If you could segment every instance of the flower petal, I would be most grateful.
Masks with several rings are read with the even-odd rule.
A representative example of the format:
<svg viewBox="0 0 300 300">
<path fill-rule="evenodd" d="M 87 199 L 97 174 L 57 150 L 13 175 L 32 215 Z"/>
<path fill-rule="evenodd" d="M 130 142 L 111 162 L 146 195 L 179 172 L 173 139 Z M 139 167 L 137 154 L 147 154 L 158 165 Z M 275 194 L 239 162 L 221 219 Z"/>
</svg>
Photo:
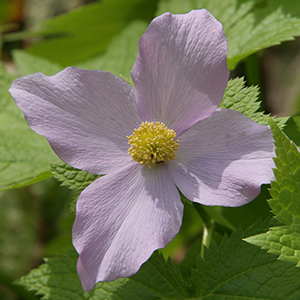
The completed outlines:
<svg viewBox="0 0 300 300">
<path fill-rule="evenodd" d="M 73 244 L 80 255 L 78 261 L 77 268 L 84 290 L 88 291 L 92 289 L 95 283 L 99 281 L 111 281 L 121 277 L 127 277 L 133 275 L 150 256 L 154 250 L 164 247 L 171 241 L 180 229 L 182 219 L 183 209 L 179 194 L 165 164 L 150 169 L 135 162 L 131 162 L 123 168 L 98 179 L 83 191 L 78 200 L 76 218 L 73 228 Z"/>
<path fill-rule="evenodd" d="M 96 174 L 104 174 L 111 170 L 116 169 L 128 163 L 131 159 L 127 152 L 129 147 L 126 135 L 131 135 L 134 128 L 139 126 L 141 121 L 134 102 L 134 88 L 123 80 L 109 73 L 102 71 L 90 71 L 69 67 L 55 75 L 49 77 L 39 73 L 34 74 L 15 80 L 10 88 L 10 92 L 19 107 L 23 112 L 30 127 L 37 133 L 45 136 L 56 153 L 62 160 L 74 167 Z"/>
<path fill-rule="evenodd" d="M 168 166 L 175 183 L 184 195 L 192 201 L 198 202 L 207 205 L 236 206 L 244 205 L 254 199 L 260 193 L 260 185 L 274 179 L 272 168 L 275 167 L 272 157 L 275 157 L 274 145 L 270 128 L 266 126 L 259 125 L 244 115 L 232 110 L 224 110 L 218 109 L 211 117 L 199 122 L 179 137 L 180 146 L 176 154 L 176 160 L 169 163 Z"/>
<path fill-rule="evenodd" d="M 143 121 L 160 121 L 176 131 L 178 135 L 200 120 L 210 116 L 215 109 L 220 104 L 229 76 L 226 60 L 227 50 L 227 41 L 221 25 L 208 11 L 204 10 L 196 10 L 184 15 L 174 15 L 166 13 L 153 20 L 139 42 L 139 53 L 131 74 L 136 90 L 137 106 Z"/>
</svg>

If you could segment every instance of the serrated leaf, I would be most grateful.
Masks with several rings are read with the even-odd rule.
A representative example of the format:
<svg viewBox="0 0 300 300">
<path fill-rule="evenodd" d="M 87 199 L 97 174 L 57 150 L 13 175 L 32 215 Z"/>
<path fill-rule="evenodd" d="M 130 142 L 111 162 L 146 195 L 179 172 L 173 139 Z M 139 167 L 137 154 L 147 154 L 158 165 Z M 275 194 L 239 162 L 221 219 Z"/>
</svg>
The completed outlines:
<svg viewBox="0 0 300 300">
<path fill-rule="evenodd" d="M 292 40 L 294 36 L 300 35 L 300 8 L 298 0 L 287 0 L 283 1 L 279 0 L 189 0 L 185 1 L 177 0 L 162 0 L 159 7 L 158 14 L 168 11 L 175 13 L 186 13 L 193 9 L 207 8 L 222 24 L 228 40 L 228 65 L 230 70 L 234 69 L 238 62 L 249 55 L 263 49 L 280 43 L 284 41 Z"/>
<path fill-rule="evenodd" d="M 42 56 L 50 60 L 58 63 L 65 67 L 92 57 L 104 51 L 114 35 L 118 34 L 131 20 L 143 20 L 150 21 L 156 8 L 157 1 L 137 0 L 106 0 L 99 2 L 99 1 L 84 6 L 69 13 L 56 17 L 45 23 L 43 32 L 50 37 L 40 42 L 39 42 L 27 49 L 30 53 Z"/>
<path fill-rule="evenodd" d="M 270 120 L 269 121 L 275 142 L 276 150 L 276 157 L 274 161 L 276 165 L 274 172 L 276 179 L 271 185 L 270 193 L 272 197 L 268 202 L 274 213 L 277 219 L 287 225 L 300 224 L 300 158 L 300 154 L 298 149 L 294 143 L 290 141 L 286 135 Z"/>
<path fill-rule="evenodd" d="M 52 174 L 53 174 L 56 179 L 60 182 L 62 186 L 65 186 L 71 189 L 75 189 L 79 191 L 83 190 L 96 179 L 100 177 L 99 175 L 96 175 L 88 173 L 82 170 L 76 169 L 62 162 L 58 162 L 60 163 L 51 163 L 50 165 Z"/>
<path fill-rule="evenodd" d="M 35 291 L 45 299 L 55 299 L 65 300 L 69 299 L 104 300 L 112 299 L 116 300 L 161 299 L 194 299 L 209 300 L 258 299 L 297 300 L 300 296 L 300 269 L 289 263 L 278 261 L 275 256 L 270 255 L 256 247 L 242 241 L 242 231 L 240 230 L 229 238 L 225 237 L 218 248 L 214 242 L 209 250 L 205 250 L 205 258 L 198 257 L 197 268 L 193 272 L 193 277 L 187 281 L 183 279 L 178 269 L 169 259 L 166 263 L 161 255 L 156 252 L 141 268 L 137 274 L 129 278 L 121 279 L 111 282 L 97 283 L 94 289 L 87 293 L 83 292 L 76 271 L 76 265 L 77 255 L 74 250 L 60 255 L 55 258 L 47 259 L 45 263 L 16 282 L 30 290 Z"/>
<path fill-rule="evenodd" d="M 34 270 L 16 282 L 21 285 L 26 287 L 30 290 L 36 291 L 40 295 L 44 295 L 43 299 L 61 299 L 94 300 L 99 299 L 132 300 L 139 299 L 143 300 L 162 299 L 185 299 L 187 296 L 184 282 L 181 278 L 179 272 L 169 260 L 167 264 L 161 254 L 155 253 L 146 264 L 144 264 L 138 274 L 129 278 L 115 280 L 114 282 L 97 283 L 94 289 L 87 293 L 83 291 L 76 270 L 76 261 L 78 256 L 76 252 L 72 250 L 55 258 L 47 259 L 45 264 Z"/>
<path fill-rule="evenodd" d="M 269 255 L 264 251 L 247 244 L 241 240 L 243 235 L 240 229 L 228 239 L 226 235 L 218 248 L 213 242 L 209 251 L 205 251 L 204 260 L 200 257 L 198 261 L 197 268 L 194 273 L 195 278 L 192 281 L 197 291 L 196 295 L 199 299 L 208 300 L 222 299 L 222 300 L 245 299 L 296 299 L 300 297 L 300 270 L 292 264 L 278 261 L 275 256 Z"/>
<path fill-rule="evenodd" d="M 272 120 L 269 120 L 275 142 L 277 156 L 274 160 L 277 168 L 274 172 L 277 181 L 272 182 L 270 192 L 272 198 L 268 202 L 277 219 L 286 225 L 272 227 L 268 232 L 248 237 L 246 241 L 263 248 L 276 255 L 281 260 L 293 262 L 300 266 L 300 154 L 298 149 L 278 127 Z"/>
<path fill-rule="evenodd" d="M 21 111 L 16 106 L 8 91 L 14 76 L 8 75 L 2 66 L 0 66 L 0 104 L 1 108 L 0 117 L 0 150 L 1 154 L 0 163 L 0 190 L 3 190 L 27 185 L 47 178 L 52 177 L 49 167 L 50 162 L 58 159 L 51 149 L 45 138 L 34 133 L 28 126 Z"/>
<path fill-rule="evenodd" d="M 261 111 L 257 111 L 260 109 L 260 101 L 258 101 L 259 93 L 259 88 L 255 86 L 245 87 L 245 82 L 243 78 L 236 78 L 228 81 L 226 89 L 224 93 L 223 99 L 219 107 L 226 109 L 232 109 L 244 114 L 250 118 L 254 121 L 263 125 L 268 125 L 267 119 Z M 285 124 L 288 118 L 273 118 L 274 121 L 282 128 Z"/>
<path fill-rule="evenodd" d="M 247 115 L 247 116 L 255 121 L 261 121 L 263 118 L 262 113 L 258 111 L 260 107 L 260 101 L 258 101 L 259 93 L 259 88 L 255 86 L 245 87 L 245 82 L 243 78 L 236 78 L 228 81 L 228 83 L 221 103 L 220 108 L 236 110 L 242 113 Z"/>
<path fill-rule="evenodd" d="M 245 240 L 250 243 L 260 247 L 263 249 L 268 250 L 268 252 L 274 254 L 278 256 L 278 259 L 289 262 L 297 264 L 297 266 L 300 266 L 300 230 L 299 226 L 287 225 L 283 226 L 273 227 L 268 231 L 266 233 L 253 236 L 246 238 Z"/>
</svg>

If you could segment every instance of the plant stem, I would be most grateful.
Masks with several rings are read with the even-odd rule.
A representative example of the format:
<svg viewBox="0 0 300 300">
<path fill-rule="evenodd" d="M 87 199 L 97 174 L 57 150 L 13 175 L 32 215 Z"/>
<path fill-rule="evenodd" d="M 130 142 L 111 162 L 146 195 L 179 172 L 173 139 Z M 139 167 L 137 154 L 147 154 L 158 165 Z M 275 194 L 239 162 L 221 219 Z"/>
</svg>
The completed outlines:
<svg viewBox="0 0 300 300">
<path fill-rule="evenodd" d="M 212 218 L 211 221 L 209 224 L 203 224 L 203 234 L 202 241 L 201 252 L 200 254 L 203 259 L 204 257 L 204 247 L 209 248 L 210 243 L 212 239 L 212 235 L 214 230 L 214 221 Z"/>
<path fill-rule="evenodd" d="M 212 237 L 212 236 L 214 229 L 214 222 L 213 218 L 209 216 L 205 210 L 203 209 L 202 205 L 197 203 L 193 203 L 193 205 L 196 210 L 201 218 L 203 222 L 203 233 L 202 240 L 201 255 L 203 259 L 204 257 L 204 247 L 208 248 L 210 244 Z"/>
</svg>

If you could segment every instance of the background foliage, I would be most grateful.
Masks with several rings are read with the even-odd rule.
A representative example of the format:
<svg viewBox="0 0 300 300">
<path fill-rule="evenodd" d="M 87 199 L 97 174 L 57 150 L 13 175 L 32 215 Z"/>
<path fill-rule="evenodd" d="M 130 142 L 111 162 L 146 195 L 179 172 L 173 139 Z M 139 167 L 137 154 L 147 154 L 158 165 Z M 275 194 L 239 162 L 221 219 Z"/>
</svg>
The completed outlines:
<svg viewBox="0 0 300 300">
<path fill-rule="evenodd" d="M 290 41 L 300 34 L 300 6 L 298 0 L 183 0 L 106 0 L 89 3 L 75 1 L 72 10 L 62 13 L 64 1 L 47 0 L 43 4 L 49 8 L 48 19 L 42 23 L 33 16 L 39 14 L 39 2 L 0 0 L 0 41 L 2 52 L 0 70 L 0 191 L 0 268 L 0 298 L 9 300 L 26 299 L 138 299 L 300 299 L 300 279 L 298 266 L 300 258 L 299 171 L 300 161 L 299 155 L 300 105 L 300 60 L 299 41 Z M 71 245 L 71 229 L 74 218 L 74 205 L 79 192 L 95 179 L 94 175 L 70 167 L 60 161 L 53 152 L 44 138 L 32 132 L 7 91 L 12 81 L 17 77 L 36 72 L 52 75 L 69 65 L 90 69 L 106 70 L 131 82 L 130 72 L 138 51 L 138 41 L 152 18 L 165 12 L 182 13 L 206 7 L 223 25 L 229 44 L 228 63 L 231 74 L 221 107 L 240 111 L 257 122 L 271 125 L 276 146 L 276 181 L 270 186 L 262 186 L 262 192 L 253 202 L 238 208 L 204 207 L 197 212 L 186 199 L 183 224 L 180 233 L 165 249 L 155 253 L 136 275 L 109 283 L 98 283 L 90 293 L 83 293 L 75 268 L 77 256 Z M 213 219 L 214 225 L 213 240 L 208 248 L 201 248 L 202 229 Z M 264 110 L 281 118 L 270 118 L 263 114 Z M 41 265 L 44 256 L 50 257 Z M 11 283 L 22 275 L 15 285 Z M 61 13 L 51 16 L 51 12 Z M 271 101 L 278 98 L 279 102 Z"/>
</svg>

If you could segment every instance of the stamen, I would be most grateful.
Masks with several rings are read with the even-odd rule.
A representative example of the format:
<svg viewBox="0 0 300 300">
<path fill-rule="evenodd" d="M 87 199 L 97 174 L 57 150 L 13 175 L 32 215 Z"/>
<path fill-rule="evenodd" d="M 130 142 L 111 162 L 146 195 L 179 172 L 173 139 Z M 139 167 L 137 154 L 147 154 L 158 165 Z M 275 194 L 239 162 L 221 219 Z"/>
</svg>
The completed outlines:
<svg viewBox="0 0 300 300">
<path fill-rule="evenodd" d="M 133 134 L 127 137 L 131 146 L 128 151 L 129 154 L 131 154 L 133 160 L 140 162 L 143 166 L 146 165 L 151 168 L 151 165 L 172 160 L 176 158 L 175 151 L 178 150 L 179 141 L 174 139 L 176 135 L 175 131 L 171 129 L 168 129 L 164 123 L 156 122 L 154 125 L 154 122 L 143 122 L 139 128 L 134 130 Z"/>
</svg>

